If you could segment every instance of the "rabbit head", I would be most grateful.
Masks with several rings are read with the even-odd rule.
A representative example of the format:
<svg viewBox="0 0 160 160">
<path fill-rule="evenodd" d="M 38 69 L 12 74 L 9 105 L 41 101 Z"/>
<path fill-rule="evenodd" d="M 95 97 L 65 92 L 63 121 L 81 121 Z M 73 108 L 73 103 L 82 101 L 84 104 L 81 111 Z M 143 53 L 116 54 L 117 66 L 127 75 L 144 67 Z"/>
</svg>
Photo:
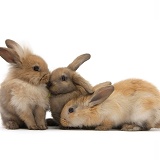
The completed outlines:
<svg viewBox="0 0 160 160">
<path fill-rule="evenodd" d="M 73 61 L 73 62 L 66 67 L 62 68 L 59 68 L 53 71 L 52 72 L 50 77 L 50 81 L 48 87 L 51 93 L 51 94 L 56 95 L 61 94 L 65 94 L 73 91 L 78 89 L 83 91 L 84 90 L 88 93 L 93 93 L 92 86 L 82 77 L 79 74 L 75 72 L 79 67 L 81 65 L 90 58 L 90 54 L 83 54 L 79 56 Z"/>
<path fill-rule="evenodd" d="M 104 84 L 102 84 L 102 87 L 98 87 L 92 95 L 81 96 L 77 98 L 71 100 L 66 104 L 62 110 L 61 115 L 60 122 L 63 127 L 81 127 L 79 128 L 90 126 L 88 127 L 92 127 L 98 125 L 102 120 L 102 118 L 99 112 L 98 105 L 102 103 L 111 95 L 114 90 L 114 86 L 110 85 L 108 85 L 105 87 L 104 88 Z"/>
<path fill-rule="evenodd" d="M 0 47 L 0 55 L 6 62 L 10 63 L 11 66 L 10 71 L 7 77 L 9 79 L 15 79 L 13 78 L 19 79 L 25 81 L 34 85 L 45 84 L 49 81 L 49 72 L 48 67 L 45 61 L 39 56 L 32 54 L 32 53 L 29 49 L 25 48 L 22 48 L 19 44 L 12 40 L 7 39 L 5 42 L 8 48 L 6 48 Z"/>
</svg>

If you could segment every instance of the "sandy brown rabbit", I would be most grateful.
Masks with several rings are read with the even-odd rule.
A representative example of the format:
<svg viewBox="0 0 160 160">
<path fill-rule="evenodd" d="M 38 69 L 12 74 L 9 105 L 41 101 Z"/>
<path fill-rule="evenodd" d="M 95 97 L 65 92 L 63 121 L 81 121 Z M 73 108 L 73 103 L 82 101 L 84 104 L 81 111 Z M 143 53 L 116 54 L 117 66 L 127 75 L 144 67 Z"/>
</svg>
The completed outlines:
<svg viewBox="0 0 160 160">
<path fill-rule="evenodd" d="M 128 80 L 121 81 L 113 85 L 96 89 L 92 95 L 81 96 L 70 101 L 65 105 L 62 111 L 61 115 L 61 119 L 60 121 L 62 126 L 67 127 L 95 127 L 96 130 L 107 130 L 121 126 L 121 130 L 128 131 L 150 130 L 152 128 L 160 128 L 160 94 L 158 89 L 150 83 L 139 79 L 126 79 Z"/>
<path fill-rule="evenodd" d="M 17 129 L 26 126 L 30 129 L 47 129 L 45 121 L 46 110 L 50 109 L 49 108 L 49 99 L 48 97 L 49 93 L 46 87 L 47 82 L 48 83 L 50 74 L 46 62 L 42 58 L 38 56 L 33 54 L 30 50 L 26 48 L 22 48 L 19 44 L 12 40 L 6 40 L 5 43 L 8 48 L 4 48 L 0 47 L 0 56 L 11 65 L 7 76 L 1 85 L 0 92 L 0 111 L 3 124 L 7 129 Z"/>
<path fill-rule="evenodd" d="M 79 56 L 76 59 L 66 67 L 56 69 L 53 71 L 52 72 L 50 78 L 49 90 L 51 94 L 50 101 L 50 107 L 52 115 L 55 120 L 57 124 L 59 124 L 60 116 L 61 111 L 64 105 L 70 100 L 80 95 L 84 95 L 93 93 L 93 89 L 90 83 L 77 73 L 76 71 L 79 67 L 81 65 L 90 58 L 90 54 L 83 54 Z"/>
</svg>

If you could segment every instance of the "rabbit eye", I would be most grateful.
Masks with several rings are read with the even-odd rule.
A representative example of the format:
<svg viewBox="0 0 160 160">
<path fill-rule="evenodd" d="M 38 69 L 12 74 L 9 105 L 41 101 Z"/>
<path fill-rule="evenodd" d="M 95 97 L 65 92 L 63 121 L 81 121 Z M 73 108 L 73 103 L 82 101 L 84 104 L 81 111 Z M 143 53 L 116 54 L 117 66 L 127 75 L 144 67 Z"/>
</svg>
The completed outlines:
<svg viewBox="0 0 160 160">
<path fill-rule="evenodd" d="M 70 107 L 72 108 L 69 108 L 68 112 L 69 110 L 69 113 L 73 113 L 74 112 L 74 108 Z"/>
<path fill-rule="evenodd" d="M 35 71 L 40 71 L 40 67 L 38 66 L 34 66 L 33 69 Z"/>
<path fill-rule="evenodd" d="M 61 79 L 62 81 L 66 81 L 67 77 L 64 75 L 62 75 Z"/>
</svg>

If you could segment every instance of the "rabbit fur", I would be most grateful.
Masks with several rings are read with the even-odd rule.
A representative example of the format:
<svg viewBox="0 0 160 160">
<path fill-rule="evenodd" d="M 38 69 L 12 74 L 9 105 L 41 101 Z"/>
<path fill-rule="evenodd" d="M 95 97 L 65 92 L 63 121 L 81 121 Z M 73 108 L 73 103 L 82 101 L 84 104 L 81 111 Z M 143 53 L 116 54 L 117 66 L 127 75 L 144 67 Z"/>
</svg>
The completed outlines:
<svg viewBox="0 0 160 160">
<path fill-rule="evenodd" d="M 60 114 L 63 107 L 68 101 L 80 95 L 84 95 L 93 93 L 93 89 L 90 83 L 77 73 L 76 71 L 83 63 L 89 59 L 90 59 L 90 54 L 83 54 L 79 56 L 76 59 L 66 67 L 60 68 L 58 68 L 52 71 L 51 74 L 48 88 L 51 94 L 50 101 L 50 108 L 52 116 L 56 122 L 58 124 L 59 124 L 60 118 Z"/>
<path fill-rule="evenodd" d="M 128 79 L 119 82 L 112 85 L 95 89 L 95 91 L 92 95 L 80 96 L 69 101 L 64 107 L 61 113 L 61 117 L 60 122 L 63 127 L 77 127 L 81 128 L 86 127 L 93 127 L 97 130 L 107 130 L 118 127 L 120 126 L 121 130 L 128 131 L 150 130 L 152 128 L 160 128 L 160 92 L 155 86 L 148 82 L 140 79 Z"/>
<path fill-rule="evenodd" d="M 34 130 L 39 129 L 43 130 L 47 128 L 45 121 L 46 112 L 49 108 L 49 93 L 46 84 L 48 83 L 50 74 L 48 67 L 45 61 L 41 57 L 34 54 L 27 48 L 22 48 L 19 44 L 12 40 L 7 39 L 5 42 L 7 47 L 8 48 L 0 47 L 0 55 L 4 60 L 10 64 L 10 68 L 8 74 L 4 80 L 1 85 L 0 92 L 0 111 L 3 124 L 7 129 L 16 129 L 20 128 L 27 127 Z"/>
</svg>

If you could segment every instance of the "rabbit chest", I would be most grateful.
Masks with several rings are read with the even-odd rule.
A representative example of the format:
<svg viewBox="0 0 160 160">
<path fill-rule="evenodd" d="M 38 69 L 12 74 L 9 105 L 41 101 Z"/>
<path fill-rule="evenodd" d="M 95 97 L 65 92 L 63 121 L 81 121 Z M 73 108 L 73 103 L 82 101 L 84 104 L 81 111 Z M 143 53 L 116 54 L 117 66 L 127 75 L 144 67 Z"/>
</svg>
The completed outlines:
<svg viewBox="0 0 160 160">
<path fill-rule="evenodd" d="M 34 107 L 39 106 L 39 107 L 43 107 L 45 110 L 49 109 L 49 94 L 47 89 L 45 86 L 45 84 L 37 86 L 35 86 L 33 85 L 18 79 L 13 79 L 15 80 L 12 80 L 8 83 L 4 83 L 2 91 L 4 90 L 10 98 L 10 103 L 15 107 L 22 110 L 23 109 L 25 110 L 26 107 L 30 107 L 34 109 Z"/>
</svg>

